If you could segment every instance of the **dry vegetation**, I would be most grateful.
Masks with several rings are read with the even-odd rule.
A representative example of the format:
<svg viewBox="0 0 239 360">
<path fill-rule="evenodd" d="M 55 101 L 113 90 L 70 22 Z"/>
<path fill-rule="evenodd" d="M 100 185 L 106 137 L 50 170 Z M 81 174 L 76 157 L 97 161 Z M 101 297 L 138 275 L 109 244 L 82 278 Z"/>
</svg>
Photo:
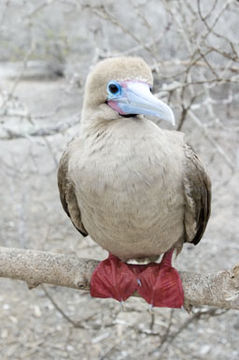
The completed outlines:
<svg viewBox="0 0 239 360">
<path fill-rule="evenodd" d="M 182 271 L 209 272 L 231 267 L 238 262 L 239 245 L 238 240 L 238 179 L 239 151 L 238 147 L 239 83 L 239 32 L 238 28 L 239 4 L 237 0 L 180 0 L 176 1 L 132 0 L 127 2 L 68 0 L 48 1 L 1 0 L 0 5 L 0 170 L 1 187 L 0 198 L 1 207 L 0 232 L 1 246 L 27 248 L 75 253 L 81 257 L 102 259 L 106 253 L 89 239 L 82 239 L 72 226 L 61 208 L 57 193 L 56 174 L 58 160 L 67 142 L 78 132 L 84 82 L 90 67 L 100 59 L 121 54 L 143 56 L 152 68 L 155 80 L 155 92 L 172 106 L 176 115 L 178 128 L 184 132 L 207 166 L 213 183 L 213 203 L 211 220 L 204 238 L 197 247 L 186 246 L 177 260 L 177 267 Z M 89 294 L 65 288 L 41 286 L 31 291 L 21 282 L 1 279 L 0 304 L 0 359 L 120 359 L 184 359 L 235 360 L 239 358 L 238 334 L 239 328 L 239 312 L 206 308 L 194 309 L 190 315 L 181 310 L 157 309 L 151 314 L 141 299 L 131 297 L 122 310 L 116 301 L 91 299 Z"/>
</svg>

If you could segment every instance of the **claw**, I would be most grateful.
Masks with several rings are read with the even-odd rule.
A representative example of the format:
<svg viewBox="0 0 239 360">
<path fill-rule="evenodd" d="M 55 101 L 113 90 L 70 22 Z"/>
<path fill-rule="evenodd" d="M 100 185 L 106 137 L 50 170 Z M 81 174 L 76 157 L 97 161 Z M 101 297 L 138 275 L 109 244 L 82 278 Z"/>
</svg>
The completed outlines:
<svg viewBox="0 0 239 360">
<path fill-rule="evenodd" d="M 140 287 L 142 286 L 141 280 L 139 279 L 137 279 L 137 282 Z"/>
</svg>

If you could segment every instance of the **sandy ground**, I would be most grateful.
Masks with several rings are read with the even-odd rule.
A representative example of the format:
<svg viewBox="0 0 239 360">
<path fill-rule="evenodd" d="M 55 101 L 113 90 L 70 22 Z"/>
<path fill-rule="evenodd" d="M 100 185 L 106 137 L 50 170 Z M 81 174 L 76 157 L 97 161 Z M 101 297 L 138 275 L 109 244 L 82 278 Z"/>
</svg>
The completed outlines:
<svg viewBox="0 0 239 360">
<path fill-rule="evenodd" d="M 239 314 L 235 311 L 217 311 L 215 316 L 211 313 L 200 316 L 187 314 L 184 310 L 155 309 L 152 314 L 148 311 L 148 307 L 142 299 L 128 299 L 123 310 L 115 300 L 99 300 L 90 298 L 89 294 L 64 288 L 45 287 L 64 312 L 74 321 L 75 325 L 66 320 L 57 309 L 41 287 L 29 291 L 24 282 L 1 279 L 0 302 L 0 360 L 38 359 L 82 359 L 115 359 L 180 359 L 237 360 L 239 356 Z M 0 229 L 0 246 L 17 247 L 68 252 L 76 252 L 79 256 L 101 259 L 107 254 L 89 239 L 83 239 L 75 230 L 61 208 L 56 181 L 57 162 L 67 142 L 78 130 L 77 124 L 69 129 L 52 136 L 42 137 L 30 137 L 0 141 L 0 175 L 1 183 L 0 200 L 1 206 Z M 193 123 L 187 121 L 183 130 L 206 164 L 213 183 L 213 192 L 212 215 L 205 236 L 197 247 L 186 245 L 177 260 L 177 268 L 181 270 L 192 270 L 198 272 L 209 272 L 231 267 L 238 262 L 239 245 L 238 238 L 238 211 L 239 207 L 238 186 L 239 174 L 231 170 L 222 157 Z M 21 81 L 14 92 L 17 97 L 9 106 L 12 110 L 2 118 L 7 126 L 16 131 L 24 129 L 26 133 L 31 128 L 53 126 L 66 121 L 80 111 L 82 98 L 82 89 L 70 86 L 62 79 L 49 81 Z M 207 133 L 220 144 L 235 166 L 238 158 L 238 126 L 233 119 L 239 112 L 235 106 L 235 113 L 231 118 L 226 116 L 223 123 L 208 124 Z M 5 80 L 1 87 L 9 90 L 13 83 Z M 25 114 L 33 114 L 33 118 L 26 120 Z M 222 111 L 219 105 L 218 111 Z"/>
</svg>

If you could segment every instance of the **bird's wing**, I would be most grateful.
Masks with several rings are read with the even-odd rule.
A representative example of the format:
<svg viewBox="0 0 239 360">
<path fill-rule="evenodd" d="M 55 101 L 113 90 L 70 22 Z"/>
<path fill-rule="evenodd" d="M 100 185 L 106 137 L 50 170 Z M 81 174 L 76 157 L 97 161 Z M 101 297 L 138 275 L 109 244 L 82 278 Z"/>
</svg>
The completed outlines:
<svg viewBox="0 0 239 360">
<path fill-rule="evenodd" d="M 200 241 L 202 237 L 206 227 L 210 215 L 211 199 L 211 184 L 210 180 L 199 159 L 193 150 L 189 145 L 185 144 L 184 149 L 186 162 L 185 163 L 184 183 L 185 203 L 185 229 L 186 237 L 185 241 L 191 242 L 195 245 Z"/>
<path fill-rule="evenodd" d="M 62 156 L 59 164 L 58 173 L 58 186 L 60 194 L 61 203 L 65 211 L 70 218 L 73 224 L 76 228 L 83 236 L 87 236 L 88 234 L 81 220 L 81 212 L 79 207 L 77 201 L 75 193 L 74 185 L 69 176 L 68 170 L 69 156 L 69 151 L 66 151 Z"/>
</svg>

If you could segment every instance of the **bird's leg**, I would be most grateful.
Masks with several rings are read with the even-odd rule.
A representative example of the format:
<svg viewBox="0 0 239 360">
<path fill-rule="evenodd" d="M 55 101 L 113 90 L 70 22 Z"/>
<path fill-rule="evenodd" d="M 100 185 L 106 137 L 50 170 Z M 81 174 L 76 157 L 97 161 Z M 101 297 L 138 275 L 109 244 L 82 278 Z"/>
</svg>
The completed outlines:
<svg viewBox="0 0 239 360">
<path fill-rule="evenodd" d="M 172 267 L 172 257 L 174 249 L 172 249 L 165 253 L 160 263 L 159 264 L 153 263 L 149 264 L 145 270 L 139 273 L 138 278 L 142 284 L 138 288 L 138 292 L 150 305 L 158 307 L 181 308 L 184 302 L 184 296 L 182 284 L 179 274 L 176 269 Z"/>
<path fill-rule="evenodd" d="M 137 278 L 133 271 L 131 271 L 130 267 L 125 263 L 115 256 L 109 253 L 109 257 L 98 265 L 94 271 L 91 278 L 90 286 L 90 290 L 91 296 L 95 297 L 106 298 L 113 298 L 121 302 L 124 301 L 135 292 L 138 287 Z"/>
</svg>

